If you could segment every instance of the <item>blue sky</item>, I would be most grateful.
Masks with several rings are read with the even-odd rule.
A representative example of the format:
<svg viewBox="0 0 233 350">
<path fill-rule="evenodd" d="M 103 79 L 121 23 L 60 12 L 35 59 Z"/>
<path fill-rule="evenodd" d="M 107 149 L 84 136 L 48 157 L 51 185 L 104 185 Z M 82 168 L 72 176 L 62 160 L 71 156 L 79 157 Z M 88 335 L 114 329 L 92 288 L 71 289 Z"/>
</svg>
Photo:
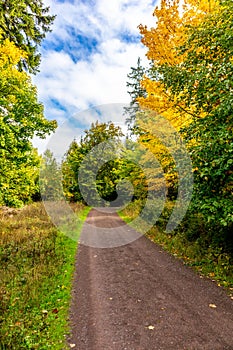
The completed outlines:
<svg viewBox="0 0 233 350">
<path fill-rule="evenodd" d="M 85 1 L 79 0 L 46 0 L 45 4 L 49 6 L 51 13 L 57 15 L 52 32 L 48 33 L 41 48 L 42 59 L 39 73 L 32 78 L 38 89 L 39 100 L 45 105 L 45 114 L 48 119 L 56 119 L 60 126 L 69 118 L 75 115 L 80 116 L 80 131 L 84 127 L 88 128 L 93 120 L 87 118 L 82 120 L 82 112 L 93 106 L 97 106 L 105 104 L 126 104 L 130 101 L 126 86 L 127 76 L 132 66 L 136 66 L 139 55 L 146 66 L 146 48 L 141 44 L 138 25 L 143 24 L 152 27 L 156 25 L 155 19 L 152 15 L 157 2 L 153 0 L 89 0 Z M 46 147 L 45 143 L 35 141 L 35 145 L 41 150 Z M 123 123 L 124 119 L 112 121 Z"/>
</svg>

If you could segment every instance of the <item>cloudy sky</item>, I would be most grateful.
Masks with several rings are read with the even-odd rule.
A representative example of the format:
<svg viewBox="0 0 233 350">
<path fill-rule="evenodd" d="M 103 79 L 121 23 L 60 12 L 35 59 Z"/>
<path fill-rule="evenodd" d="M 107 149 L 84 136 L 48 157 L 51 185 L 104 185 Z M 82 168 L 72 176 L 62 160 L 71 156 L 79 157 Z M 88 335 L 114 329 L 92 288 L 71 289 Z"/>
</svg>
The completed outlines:
<svg viewBox="0 0 233 350">
<path fill-rule="evenodd" d="M 117 104 L 127 104 L 130 100 L 126 87 L 127 75 L 130 71 L 130 67 L 136 66 L 137 58 L 141 57 L 143 64 L 148 64 L 145 57 L 146 49 L 141 43 L 138 24 L 146 24 L 149 28 L 155 26 L 155 19 L 152 15 L 157 2 L 156 0 L 53 0 L 46 0 L 45 4 L 50 6 L 51 13 L 57 15 L 52 32 L 48 34 L 41 48 L 42 59 L 39 73 L 32 79 L 38 88 L 39 100 L 45 105 L 45 114 L 48 119 L 56 119 L 61 127 L 66 120 L 76 115 L 78 124 L 76 132 L 89 127 L 94 117 L 87 118 L 90 113 L 82 112 L 95 106 Z M 41 150 L 47 146 L 40 144 L 35 141 L 35 145 Z M 118 121 L 123 123 L 123 118 L 118 117 Z M 103 118 L 97 113 L 99 119 Z"/>
</svg>

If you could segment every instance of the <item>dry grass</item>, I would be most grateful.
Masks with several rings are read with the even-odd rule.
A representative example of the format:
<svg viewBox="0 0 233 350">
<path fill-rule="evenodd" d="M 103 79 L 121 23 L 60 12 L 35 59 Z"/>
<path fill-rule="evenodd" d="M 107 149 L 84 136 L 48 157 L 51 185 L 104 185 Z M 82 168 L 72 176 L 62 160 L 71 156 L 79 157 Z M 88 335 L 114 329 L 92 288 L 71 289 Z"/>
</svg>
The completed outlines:
<svg viewBox="0 0 233 350">
<path fill-rule="evenodd" d="M 49 218 L 42 203 L 35 203 L 22 209 L 12 209 L 0 207 L 0 250 L 1 274 L 0 297 L 0 320 L 1 324 L 0 341 L 0 349 L 64 349 L 64 335 L 67 330 L 67 317 L 74 258 L 77 247 L 77 243 L 60 232 L 53 224 Z M 83 210 L 84 206 L 80 204 L 73 204 L 72 209 L 77 213 Z"/>
</svg>

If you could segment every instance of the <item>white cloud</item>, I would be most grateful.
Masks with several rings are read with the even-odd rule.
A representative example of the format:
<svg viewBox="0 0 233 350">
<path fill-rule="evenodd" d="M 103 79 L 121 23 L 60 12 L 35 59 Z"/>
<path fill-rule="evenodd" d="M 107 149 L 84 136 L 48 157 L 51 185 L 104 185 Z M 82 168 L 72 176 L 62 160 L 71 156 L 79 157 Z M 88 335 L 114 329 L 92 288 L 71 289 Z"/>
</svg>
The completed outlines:
<svg viewBox="0 0 233 350">
<path fill-rule="evenodd" d="M 126 85 L 127 77 L 131 66 L 135 66 L 139 56 L 146 62 L 145 55 L 146 49 L 140 42 L 140 37 L 137 41 L 130 39 L 140 35 L 137 27 L 140 23 L 145 24 L 149 27 L 154 25 L 155 21 L 152 14 L 156 4 L 148 0 L 98 0 L 94 2 L 75 0 L 71 3 L 67 1 L 63 2 L 47 0 L 45 5 L 50 5 L 52 13 L 58 14 L 52 32 L 48 34 L 42 49 L 42 60 L 39 74 L 33 79 L 38 88 L 39 99 L 44 103 L 46 116 L 50 119 L 56 119 L 60 123 L 77 112 L 87 109 L 89 106 L 116 103 L 129 103 Z"/>
<path fill-rule="evenodd" d="M 86 110 L 76 113 L 71 117 L 67 119 L 60 124 L 55 133 L 51 135 L 41 142 L 39 138 L 34 138 L 34 146 L 40 149 L 41 154 L 48 148 L 52 151 L 54 156 L 60 161 L 67 151 L 69 146 L 75 138 L 79 142 L 81 135 L 84 136 L 85 134 L 86 125 L 88 125 L 87 129 L 94 123 L 98 120 L 106 123 L 112 121 L 116 126 L 120 126 L 125 135 L 127 131 L 124 122 L 119 118 L 123 113 L 125 105 L 117 103 L 107 104 L 96 107 L 90 108 Z"/>
</svg>

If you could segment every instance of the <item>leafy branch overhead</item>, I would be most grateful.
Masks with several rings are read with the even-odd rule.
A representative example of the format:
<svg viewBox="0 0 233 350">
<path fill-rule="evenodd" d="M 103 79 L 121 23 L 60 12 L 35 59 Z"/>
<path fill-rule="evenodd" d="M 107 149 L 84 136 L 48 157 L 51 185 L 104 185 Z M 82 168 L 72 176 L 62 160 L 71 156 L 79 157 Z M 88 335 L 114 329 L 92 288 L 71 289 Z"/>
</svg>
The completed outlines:
<svg viewBox="0 0 233 350">
<path fill-rule="evenodd" d="M 8 39 L 12 42 L 19 48 L 25 51 L 26 55 L 20 60 L 20 67 L 28 70 L 34 73 L 37 71 L 40 63 L 40 56 L 38 49 L 47 32 L 51 31 L 51 26 L 56 16 L 49 14 L 49 7 L 45 6 L 41 0 L 0 0 L 0 31 L 2 40 Z"/>
</svg>

